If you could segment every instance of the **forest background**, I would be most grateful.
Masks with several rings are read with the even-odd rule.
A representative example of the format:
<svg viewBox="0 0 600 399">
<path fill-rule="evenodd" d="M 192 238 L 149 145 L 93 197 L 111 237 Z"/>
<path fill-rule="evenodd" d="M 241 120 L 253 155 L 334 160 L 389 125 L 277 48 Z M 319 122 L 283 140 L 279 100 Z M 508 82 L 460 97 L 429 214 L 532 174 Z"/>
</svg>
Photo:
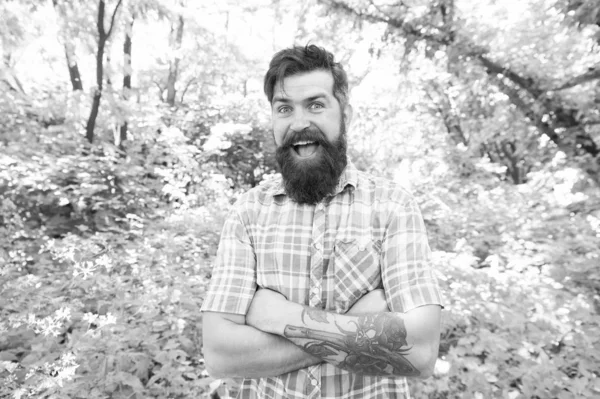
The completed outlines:
<svg viewBox="0 0 600 399">
<path fill-rule="evenodd" d="M 595 0 L 250 0 L 246 1 L 124 0 L 3 0 L 0 11 L 0 398 L 213 398 L 234 395 L 239 381 L 214 379 L 203 368 L 200 307 L 210 274 L 223 220 L 238 194 L 277 173 L 269 124 L 270 109 L 262 91 L 262 78 L 272 54 L 283 47 L 310 42 L 329 48 L 348 69 L 355 120 L 349 132 L 350 154 L 358 168 L 394 179 L 413 192 L 422 209 L 446 302 L 439 357 L 433 379 L 410 381 L 415 398 L 591 398 L 600 396 L 600 4 Z"/>
</svg>

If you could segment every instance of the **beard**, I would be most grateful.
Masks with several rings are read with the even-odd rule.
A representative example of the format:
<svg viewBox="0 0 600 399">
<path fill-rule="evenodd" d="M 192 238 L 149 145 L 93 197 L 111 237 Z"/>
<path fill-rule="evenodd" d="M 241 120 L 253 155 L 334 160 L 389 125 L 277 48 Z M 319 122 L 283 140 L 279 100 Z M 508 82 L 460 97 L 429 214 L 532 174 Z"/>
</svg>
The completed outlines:
<svg viewBox="0 0 600 399">
<path fill-rule="evenodd" d="M 319 128 L 312 125 L 300 132 L 288 135 L 276 151 L 276 159 L 281 169 L 286 194 L 299 204 L 309 204 L 313 205 L 319 202 L 328 195 L 333 194 L 342 173 L 347 163 L 345 122 L 343 116 L 340 123 L 340 134 L 334 142 L 329 141 Z M 318 144 L 315 155 L 309 159 L 301 159 L 292 144 L 299 141 L 313 141 Z"/>
</svg>

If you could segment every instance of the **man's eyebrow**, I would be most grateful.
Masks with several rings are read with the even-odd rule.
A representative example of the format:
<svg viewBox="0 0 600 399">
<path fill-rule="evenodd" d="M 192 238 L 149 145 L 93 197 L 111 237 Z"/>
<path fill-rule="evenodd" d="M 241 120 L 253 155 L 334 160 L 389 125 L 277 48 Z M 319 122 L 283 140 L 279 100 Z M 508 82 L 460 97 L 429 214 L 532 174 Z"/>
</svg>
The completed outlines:
<svg viewBox="0 0 600 399">
<path fill-rule="evenodd" d="M 318 99 L 327 99 L 327 96 L 324 94 L 319 94 L 307 98 L 302 101 L 305 102 L 310 102 L 314 101 Z M 278 102 L 284 103 L 288 103 L 292 102 L 292 100 L 288 98 L 278 96 L 274 96 L 272 101 L 273 103 Z"/>
<path fill-rule="evenodd" d="M 311 102 L 319 99 L 323 99 L 327 100 L 327 96 L 324 94 L 320 94 L 313 96 L 309 97 L 303 101 L 307 102 Z"/>
<path fill-rule="evenodd" d="M 278 102 L 287 103 L 291 102 L 291 100 L 287 98 L 278 96 L 276 96 L 272 99 L 272 103 Z"/>
</svg>

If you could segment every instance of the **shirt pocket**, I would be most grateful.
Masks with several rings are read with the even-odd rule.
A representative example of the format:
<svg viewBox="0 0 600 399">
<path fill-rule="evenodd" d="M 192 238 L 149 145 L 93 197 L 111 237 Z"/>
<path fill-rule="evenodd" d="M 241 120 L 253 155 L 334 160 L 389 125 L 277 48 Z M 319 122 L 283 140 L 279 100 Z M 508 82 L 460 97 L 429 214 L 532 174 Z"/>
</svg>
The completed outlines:
<svg viewBox="0 0 600 399">
<path fill-rule="evenodd" d="M 333 268 L 335 276 L 335 289 L 334 298 L 336 311 L 339 313 L 346 313 L 356 301 L 366 293 L 380 286 L 381 282 L 380 256 L 381 250 L 381 242 L 370 239 L 372 237 L 349 237 L 337 239 L 334 245 L 333 256 L 330 262 L 333 262 Z"/>
</svg>

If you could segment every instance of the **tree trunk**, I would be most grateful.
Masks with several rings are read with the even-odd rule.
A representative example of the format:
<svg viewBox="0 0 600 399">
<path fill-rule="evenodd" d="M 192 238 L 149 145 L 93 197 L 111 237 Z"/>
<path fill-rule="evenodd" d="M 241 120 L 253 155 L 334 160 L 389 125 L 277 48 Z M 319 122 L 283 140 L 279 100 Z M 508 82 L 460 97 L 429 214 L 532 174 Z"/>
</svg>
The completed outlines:
<svg viewBox="0 0 600 399">
<path fill-rule="evenodd" d="M 69 44 L 65 43 L 65 53 L 72 89 L 74 91 L 79 91 L 83 90 L 82 82 L 80 73 L 78 67 L 77 61 L 75 59 L 74 52 L 72 48 L 73 46 Z"/>
<path fill-rule="evenodd" d="M 169 72 L 167 80 L 167 96 L 166 101 L 170 106 L 174 106 L 175 103 L 176 93 L 175 85 L 178 77 L 178 69 L 180 60 L 180 56 L 179 52 L 181 47 L 183 34 L 184 22 L 183 16 L 181 14 L 178 18 L 176 30 L 172 25 L 171 32 L 171 46 L 174 53 L 169 63 Z"/>
<path fill-rule="evenodd" d="M 134 19 L 133 15 L 131 20 L 127 27 L 123 49 L 124 61 L 123 93 L 123 100 L 127 101 L 129 99 L 131 87 L 132 63 L 132 38 Z M 127 139 L 128 123 L 126 115 L 124 119 L 125 119 L 120 127 L 119 142 L 119 148 L 123 150 L 123 144 Z"/>
<path fill-rule="evenodd" d="M 117 12 L 123 0 L 119 0 L 112 14 L 110 25 L 108 31 L 104 28 L 105 4 L 105 0 L 99 0 L 98 14 L 97 19 L 98 43 L 96 58 L 96 89 L 94 93 L 91 111 L 86 126 L 86 137 L 89 142 L 93 144 L 94 136 L 94 130 L 96 121 L 99 111 L 101 101 L 103 85 L 103 73 L 104 75 L 103 61 L 106 43 L 112 32 Z"/>
<path fill-rule="evenodd" d="M 3 62 L 5 69 L 4 75 L 0 81 L 5 83 L 11 91 L 15 91 L 21 94 L 25 94 L 24 89 L 20 81 L 14 72 L 13 66 L 11 65 L 12 61 L 12 55 L 9 53 L 5 53 L 3 56 Z"/>
<path fill-rule="evenodd" d="M 501 142 L 493 141 L 481 144 L 482 149 L 488 156 L 492 162 L 506 166 L 506 177 L 511 179 L 512 183 L 516 185 L 527 183 L 527 174 L 531 171 L 532 167 L 530 163 L 525 158 L 519 148 L 520 143 L 516 140 L 502 140 Z"/>
<path fill-rule="evenodd" d="M 452 141 L 455 145 L 462 144 L 467 147 L 469 146 L 469 138 L 466 136 L 461 124 L 461 120 L 457 113 L 453 108 L 445 88 L 435 81 L 430 81 L 425 91 L 432 104 L 434 109 L 439 115 Z M 433 98 L 435 94 L 437 98 Z"/>
<path fill-rule="evenodd" d="M 69 35 L 65 32 L 63 32 L 64 48 L 65 54 L 70 80 L 72 87 L 72 91 L 79 91 L 83 90 L 82 82 L 81 77 L 75 55 L 74 45 L 69 41 L 70 39 Z M 64 18 L 65 11 L 64 10 L 64 4 L 61 6 L 58 2 L 58 0 L 52 0 L 52 4 L 60 18 Z"/>
<path fill-rule="evenodd" d="M 86 137 L 89 142 L 93 144 L 95 123 L 99 112 L 103 87 L 103 62 L 105 41 L 100 36 L 96 57 L 96 82 L 97 86 L 94 93 L 91 111 L 86 126 Z M 101 1 L 102 5 L 105 2 Z"/>
</svg>

